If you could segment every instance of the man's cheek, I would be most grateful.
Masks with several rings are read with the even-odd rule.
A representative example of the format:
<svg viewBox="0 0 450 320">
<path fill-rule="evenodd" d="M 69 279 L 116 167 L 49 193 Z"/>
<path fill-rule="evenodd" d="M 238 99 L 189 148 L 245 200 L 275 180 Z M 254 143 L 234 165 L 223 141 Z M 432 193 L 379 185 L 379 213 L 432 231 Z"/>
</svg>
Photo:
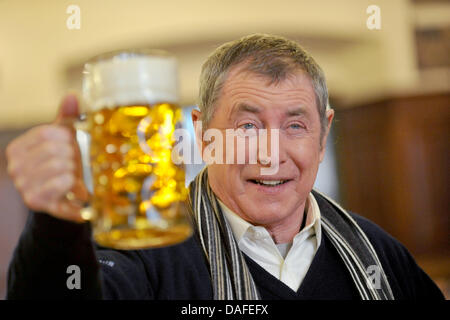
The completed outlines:
<svg viewBox="0 0 450 320">
<path fill-rule="evenodd" d="M 290 149 L 290 153 L 291 157 L 298 167 L 305 169 L 309 168 L 309 167 L 317 165 L 320 161 L 320 149 L 317 144 L 309 143 L 302 144 L 298 144 L 295 146 L 293 145 Z"/>
<path fill-rule="evenodd" d="M 308 160 L 307 158 L 308 154 L 306 149 L 300 145 L 296 145 L 298 146 L 292 146 L 288 152 L 289 158 L 294 164 L 296 168 L 300 170 L 300 173 L 307 166 Z"/>
</svg>

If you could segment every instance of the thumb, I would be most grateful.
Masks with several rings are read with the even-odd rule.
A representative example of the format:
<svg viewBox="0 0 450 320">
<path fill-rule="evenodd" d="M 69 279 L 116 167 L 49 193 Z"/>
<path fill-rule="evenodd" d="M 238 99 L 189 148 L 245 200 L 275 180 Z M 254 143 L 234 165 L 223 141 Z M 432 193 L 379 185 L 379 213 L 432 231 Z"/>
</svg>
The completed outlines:
<svg viewBox="0 0 450 320">
<path fill-rule="evenodd" d="M 79 116 L 79 106 L 77 97 L 73 94 L 69 94 L 65 96 L 60 105 L 55 121 L 56 124 L 63 124 L 66 119 L 74 118 Z"/>
</svg>

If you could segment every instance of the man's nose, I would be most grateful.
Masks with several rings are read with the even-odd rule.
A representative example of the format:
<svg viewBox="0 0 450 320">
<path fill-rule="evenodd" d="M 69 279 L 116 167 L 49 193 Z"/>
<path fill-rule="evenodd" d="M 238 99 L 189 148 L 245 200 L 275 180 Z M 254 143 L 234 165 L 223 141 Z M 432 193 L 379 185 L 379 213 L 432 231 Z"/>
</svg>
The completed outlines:
<svg viewBox="0 0 450 320">
<path fill-rule="evenodd" d="M 271 166 L 278 165 L 286 161 L 286 153 L 280 141 L 281 137 L 279 133 L 279 129 L 275 128 L 270 128 L 266 129 L 262 129 L 258 135 L 258 152 L 257 159 L 258 163 L 262 166 Z"/>
</svg>

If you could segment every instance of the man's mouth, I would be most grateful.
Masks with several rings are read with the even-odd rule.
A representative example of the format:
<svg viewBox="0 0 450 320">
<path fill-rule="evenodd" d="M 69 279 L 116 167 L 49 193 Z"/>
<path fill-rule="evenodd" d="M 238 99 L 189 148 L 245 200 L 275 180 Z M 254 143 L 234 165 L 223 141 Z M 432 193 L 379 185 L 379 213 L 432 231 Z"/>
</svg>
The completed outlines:
<svg viewBox="0 0 450 320">
<path fill-rule="evenodd" d="M 292 179 L 276 180 L 257 180 L 251 179 L 247 181 L 254 183 L 255 184 L 272 187 L 284 184 L 290 181 Z"/>
</svg>

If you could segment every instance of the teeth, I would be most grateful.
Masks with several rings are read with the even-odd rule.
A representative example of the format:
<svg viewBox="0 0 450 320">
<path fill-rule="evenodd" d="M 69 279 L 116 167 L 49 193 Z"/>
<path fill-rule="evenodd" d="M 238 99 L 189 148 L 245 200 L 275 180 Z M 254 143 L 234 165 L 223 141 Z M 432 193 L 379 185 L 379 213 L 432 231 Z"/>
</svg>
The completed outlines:
<svg viewBox="0 0 450 320">
<path fill-rule="evenodd" d="M 272 186 L 281 184 L 285 182 L 287 180 L 274 180 L 270 181 L 266 180 L 255 180 L 257 183 L 265 185 L 270 185 Z"/>
</svg>

